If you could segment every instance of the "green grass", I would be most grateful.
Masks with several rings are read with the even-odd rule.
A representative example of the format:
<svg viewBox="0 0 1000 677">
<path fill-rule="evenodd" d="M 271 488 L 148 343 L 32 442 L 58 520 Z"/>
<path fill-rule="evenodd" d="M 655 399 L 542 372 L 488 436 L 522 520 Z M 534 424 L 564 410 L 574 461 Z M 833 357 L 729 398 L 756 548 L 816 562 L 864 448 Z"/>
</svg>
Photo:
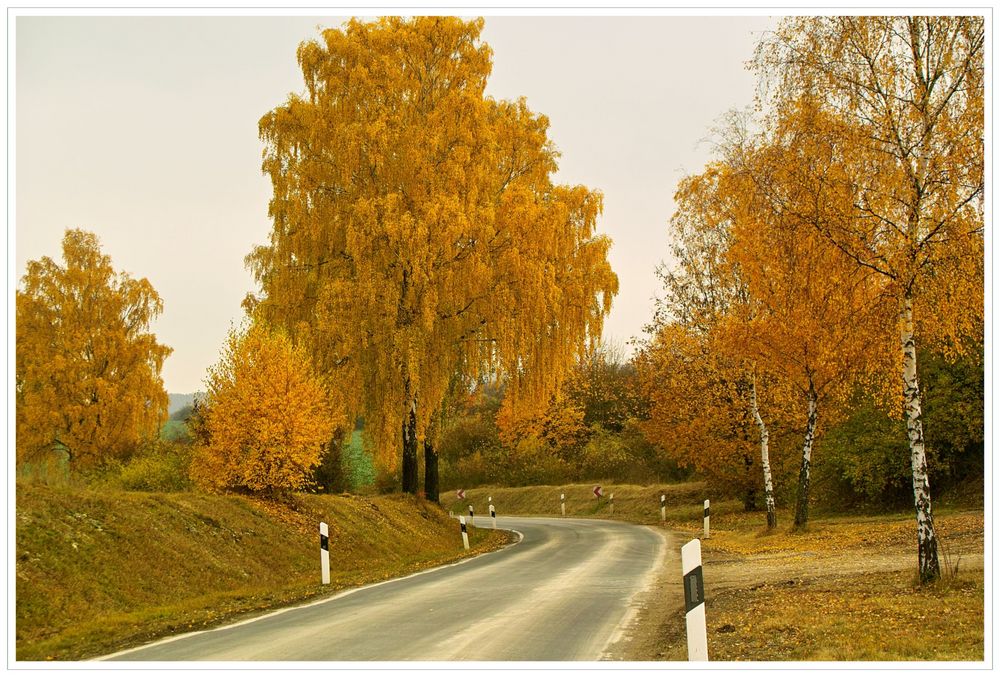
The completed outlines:
<svg viewBox="0 0 1000 677">
<path fill-rule="evenodd" d="M 354 490 L 371 487 L 375 483 L 376 474 L 371 454 L 366 451 L 364 447 L 362 431 L 356 430 L 352 432 L 349 444 L 344 445 L 341 460 L 349 486 Z"/>
<path fill-rule="evenodd" d="M 167 420 L 160 429 L 160 438 L 167 441 L 186 441 L 190 440 L 190 433 L 187 424 L 183 421 L 171 420 Z"/>
<path fill-rule="evenodd" d="M 440 507 L 408 496 L 359 497 L 297 494 L 289 505 L 252 498 L 191 493 L 153 493 L 54 488 L 31 483 L 17 484 L 16 617 L 17 660 L 75 660 L 108 653 L 175 632 L 211 626 L 236 616 L 407 573 L 464 557 L 459 528 Z M 318 522 L 330 524 L 332 585 L 319 586 Z M 501 546 L 507 535 L 486 530 L 471 530 L 472 554 Z"/>
</svg>

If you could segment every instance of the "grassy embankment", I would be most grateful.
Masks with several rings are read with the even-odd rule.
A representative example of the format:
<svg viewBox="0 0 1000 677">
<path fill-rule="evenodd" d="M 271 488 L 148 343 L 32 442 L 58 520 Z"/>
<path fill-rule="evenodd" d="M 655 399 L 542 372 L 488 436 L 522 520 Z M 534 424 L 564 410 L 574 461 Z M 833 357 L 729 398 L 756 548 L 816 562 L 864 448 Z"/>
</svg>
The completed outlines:
<svg viewBox="0 0 1000 677">
<path fill-rule="evenodd" d="M 944 580 L 932 586 L 917 585 L 915 525 L 911 512 L 876 515 L 840 515 L 817 512 L 805 529 L 793 531 L 791 510 L 779 510 L 779 528 L 768 532 L 763 512 L 745 513 L 738 501 L 712 501 L 711 538 L 702 541 L 711 660 L 738 661 L 811 660 L 824 661 L 984 660 L 983 512 L 981 504 L 966 499 L 953 502 L 939 500 L 935 507 Z M 480 488 L 466 491 L 466 501 L 457 501 L 451 491 L 442 502 L 457 512 L 473 504 L 478 514 L 487 512 L 487 498 L 491 496 L 499 514 L 558 516 L 560 492 L 566 494 L 567 516 L 609 518 L 660 526 L 659 495 L 667 494 L 666 528 L 674 534 L 672 554 L 664 564 L 659 584 L 644 603 L 634 639 L 623 651 L 627 660 L 687 660 L 678 550 L 683 541 L 702 536 L 704 484 L 690 483 L 671 486 L 604 485 L 605 498 L 597 502 L 592 493 L 593 484 L 518 488 Z M 611 518 L 607 496 L 615 494 L 615 512 Z"/>
<path fill-rule="evenodd" d="M 209 627 L 234 618 L 464 558 L 459 528 L 440 507 L 411 497 L 298 495 L 287 505 L 246 497 L 181 493 L 103 492 L 17 483 L 16 616 L 17 660 L 76 660 L 109 653 L 170 634 Z M 318 522 L 330 524 L 332 585 L 320 586 Z M 506 542 L 506 534 L 471 529 L 472 554 L 494 549 Z"/>
</svg>

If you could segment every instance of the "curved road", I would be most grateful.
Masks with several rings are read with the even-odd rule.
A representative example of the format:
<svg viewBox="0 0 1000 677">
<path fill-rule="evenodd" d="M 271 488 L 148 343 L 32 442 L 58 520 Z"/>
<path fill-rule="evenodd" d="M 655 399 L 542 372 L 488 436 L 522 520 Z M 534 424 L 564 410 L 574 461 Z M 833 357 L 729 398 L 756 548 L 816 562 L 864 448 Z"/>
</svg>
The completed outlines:
<svg viewBox="0 0 1000 677">
<path fill-rule="evenodd" d="M 610 642 L 617 640 L 630 618 L 632 596 L 649 586 L 665 553 L 665 536 L 656 529 L 611 521 L 549 518 L 498 518 L 498 527 L 523 533 L 522 542 L 492 553 L 404 578 L 342 592 L 335 596 L 227 626 L 168 639 L 109 656 L 103 660 L 141 661 L 240 660 L 292 661 L 423 660 L 442 661 L 599 660 Z"/>
</svg>

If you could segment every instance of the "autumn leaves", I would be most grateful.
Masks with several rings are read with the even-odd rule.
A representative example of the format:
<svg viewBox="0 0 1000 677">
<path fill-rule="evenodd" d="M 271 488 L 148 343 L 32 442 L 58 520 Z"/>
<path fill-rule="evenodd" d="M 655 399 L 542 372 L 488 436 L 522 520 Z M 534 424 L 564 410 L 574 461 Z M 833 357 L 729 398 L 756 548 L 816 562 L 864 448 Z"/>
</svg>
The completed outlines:
<svg viewBox="0 0 1000 677">
<path fill-rule="evenodd" d="M 158 343 L 148 326 L 162 311 L 162 301 L 146 278 L 136 279 L 114 270 L 110 258 L 102 253 L 96 236 L 80 230 L 68 230 L 62 241 L 62 264 L 47 257 L 29 263 L 16 295 L 16 462 L 35 464 L 50 462 L 53 453 L 65 454 L 74 468 L 89 468 L 109 461 L 127 459 L 142 443 L 155 438 L 167 414 L 168 400 L 159 372 L 171 349 Z"/>
<path fill-rule="evenodd" d="M 553 184 L 557 153 L 547 138 L 547 118 L 529 111 L 525 101 L 498 101 L 483 95 L 491 66 L 490 49 L 478 40 L 483 20 L 465 21 L 449 17 L 386 18 L 370 23 L 351 21 L 344 28 L 324 31 L 322 41 L 304 43 L 298 53 L 307 91 L 262 117 L 259 128 L 266 145 L 264 168 L 273 185 L 271 238 L 247 258 L 262 290 L 246 306 L 311 349 L 315 363 L 331 385 L 330 396 L 339 410 L 362 415 L 382 473 L 391 476 L 401 467 L 403 491 L 417 492 L 418 445 L 424 445 L 426 495 L 436 500 L 435 425 L 446 399 L 480 379 L 507 380 L 506 416 L 517 419 L 542 410 L 564 374 L 589 341 L 598 338 L 618 280 L 605 259 L 611 242 L 594 232 L 602 196 L 586 187 Z"/>
<path fill-rule="evenodd" d="M 443 17 L 349 22 L 298 48 L 304 88 L 259 119 L 264 171 L 271 183 L 271 236 L 245 259 L 260 288 L 244 302 L 251 322 L 231 336 L 209 378 L 209 395 L 199 410 L 194 475 L 215 488 L 296 488 L 360 416 L 381 473 L 379 484 L 417 493 L 422 450 L 425 494 L 437 498 L 437 455 L 445 411 L 480 382 L 506 386 L 498 421 L 505 444 L 546 418 L 549 429 L 569 438 L 577 422 L 571 410 L 558 414 L 563 378 L 597 340 L 619 284 L 607 261 L 610 239 L 595 232 L 603 197 L 595 189 L 554 183 L 558 154 L 548 136 L 548 120 L 523 101 L 501 101 L 485 96 L 492 51 L 479 39 L 484 21 Z M 937 570 L 917 359 L 917 345 L 952 356 L 980 348 L 983 329 L 983 22 L 971 17 L 803 17 L 787 19 L 761 43 L 753 63 L 761 81 L 758 116 L 726 123 L 713 162 L 678 186 L 672 226 L 676 266 L 662 273 L 667 291 L 648 342 L 634 358 L 650 413 L 642 431 L 665 454 L 748 497 L 763 488 L 769 526 L 776 524 L 774 479 L 768 469 L 776 430 L 796 429 L 799 462 L 796 524 L 807 522 L 813 454 L 822 447 L 822 431 L 846 411 L 850 398 L 862 391 L 906 416 L 923 578 L 934 578 Z M 45 259 L 30 264 L 18 297 L 17 356 L 18 458 L 23 461 L 56 445 L 80 465 L 128 455 L 139 439 L 155 436 L 165 405 L 159 371 L 168 352 L 147 330 L 162 306 L 149 284 L 114 273 L 93 236 L 71 230 L 64 244 L 64 267 Z M 606 461 L 615 457 L 609 447 L 595 444 Z"/>
<path fill-rule="evenodd" d="M 861 387 L 880 393 L 893 411 L 905 413 L 909 435 L 922 581 L 939 576 L 922 427 L 916 356 L 916 341 L 953 355 L 981 347 L 983 307 L 983 21 L 976 17 L 809 17 L 788 19 L 759 46 L 754 66 L 761 77 L 762 117 L 748 124 L 736 117 L 723 132 L 717 161 L 681 185 L 673 227 L 679 268 L 664 275 L 668 293 L 657 330 L 642 358 L 654 403 L 649 432 L 660 439 L 677 431 L 695 433 L 707 442 L 708 453 L 691 448 L 693 463 L 713 473 L 712 458 L 723 461 L 749 489 L 760 484 L 747 476 L 753 465 L 750 418 L 758 424 L 761 457 L 767 461 L 767 421 L 791 421 L 803 432 L 796 524 L 807 521 L 811 455 L 820 419 L 837 417 L 851 390 Z M 708 394 L 703 412 L 677 410 L 678 395 L 700 386 Z"/>
</svg>

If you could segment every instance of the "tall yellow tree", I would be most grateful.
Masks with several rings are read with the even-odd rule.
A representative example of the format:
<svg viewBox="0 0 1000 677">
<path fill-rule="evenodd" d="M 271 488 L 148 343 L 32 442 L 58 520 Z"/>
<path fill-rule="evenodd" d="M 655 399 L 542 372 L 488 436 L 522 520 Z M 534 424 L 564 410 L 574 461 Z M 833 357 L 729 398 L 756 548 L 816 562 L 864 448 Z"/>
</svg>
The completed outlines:
<svg viewBox="0 0 1000 677">
<path fill-rule="evenodd" d="M 729 193 L 722 201 L 735 205 L 728 259 L 740 270 L 747 289 L 747 303 L 725 318 L 723 333 L 733 347 L 755 363 L 765 365 L 792 388 L 798 400 L 805 403 L 804 430 L 794 524 L 804 526 L 808 518 L 811 463 L 822 407 L 828 419 L 834 419 L 854 383 L 877 366 L 881 339 L 887 329 L 879 305 L 884 284 L 868 270 L 860 268 L 825 240 L 821 230 L 849 204 L 852 197 L 843 181 L 830 179 L 843 170 L 837 148 L 812 132 L 807 123 L 812 117 L 794 108 L 784 116 L 784 124 L 769 135 L 729 151 L 728 181 L 719 182 Z"/>
<path fill-rule="evenodd" d="M 524 101 L 497 101 L 483 95 L 492 53 L 479 39 L 483 20 L 464 21 L 453 17 L 387 18 L 369 23 L 353 20 L 299 47 L 298 58 L 306 84 L 306 95 L 293 97 L 263 117 L 259 126 L 266 145 L 264 167 L 275 189 L 270 208 L 274 225 L 269 244 L 258 248 L 247 258 L 262 290 L 246 304 L 294 336 L 309 335 L 318 365 L 348 397 L 348 410 L 363 414 L 383 468 L 394 469 L 401 457 L 403 491 L 417 490 L 417 445 L 439 409 L 455 373 L 472 380 L 491 373 L 509 379 L 508 397 L 515 412 L 541 409 L 586 342 L 598 336 L 618 282 L 606 259 L 610 241 L 594 232 L 602 202 L 600 194 L 586 188 L 554 185 L 557 153 L 547 138 L 548 119 L 531 112 Z"/>
<path fill-rule="evenodd" d="M 47 257 L 29 263 L 16 295 L 16 445 L 18 462 L 36 460 L 58 447 L 65 451 L 74 467 L 92 466 L 113 458 L 127 458 L 142 442 L 155 437 L 167 415 L 168 399 L 159 373 L 171 349 L 157 342 L 148 325 L 162 310 L 162 301 L 147 279 L 136 279 L 113 269 L 110 258 L 102 253 L 96 235 L 80 230 L 67 230 L 62 242 L 63 265 Z"/>
<path fill-rule="evenodd" d="M 314 372 L 310 354 L 300 345 L 296 347 L 287 335 L 272 330 L 262 322 L 254 322 L 244 329 L 231 331 L 218 364 L 209 369 L 206 397 L 199 407 L 202 412 L 199 423 L 202 440 L 196 447 L 191 466 L 192 477 L 201 485 L 217 489 L 247 489 L 251 491 L 277 491 L 301 489 L 306 482 L 312 469 L 319 464 L 322 446 L 330 441 L 334 429 L 345 421 L 342 413 L 332 405 L 325 383 Z"/>
<path fill-rule="evenodd" d="M 827 132 L 842 149 L 852 201 L 840 218 L 824 222 L 821 233 L 856 264 L 882 276 L 889 288 L 887 311 L 894 316 L 902 405 L 908 430 L 917 531 L 919 574 L 922 581 L 935 580 L 940 574 L 927 468 L 917 367 L 917 337 L 961 351 L 964 338 L 977 333 L 983 322 L 983 234 L 984 26 L 983 17 L 857 16 L 787 18 L 773 35 L 761 43 L 755 63 L 767 87 L 763 90 L 777 110 L 787 109 L 806 94 L 824 108 Z"/>
<path fill-rule="evenodd" d="M 753 508 L 762 478 L 768 525 L 773 528 L 777 523 L 770 457 L 770 433 L 761 410 L 761 391 L 776 385 L 763 369 L 757 367 L 738 342 L 726 342 L 723 328 L 732 316 L 751 317 L 749 293 L 738 263 L 729 256 L 740 192 L 733 188 L 733 172 L 723 161 L 710 164 L 703 173 L 685 178 L 674 195 L 678 206 L 670 222 L 676 266 L 658 270 L 667 294 L 658 304 L 650 339 L 635 360 L 645 397 L 649 400 L 649 420 L 642 426 L 647 437 L 684 465 L 695 468 L 724 485 L 741 487 L 746 508 Z M 760 464 L 756 463 L 753 448 L 754 427 L 758 434 Z"/>
</svg>

